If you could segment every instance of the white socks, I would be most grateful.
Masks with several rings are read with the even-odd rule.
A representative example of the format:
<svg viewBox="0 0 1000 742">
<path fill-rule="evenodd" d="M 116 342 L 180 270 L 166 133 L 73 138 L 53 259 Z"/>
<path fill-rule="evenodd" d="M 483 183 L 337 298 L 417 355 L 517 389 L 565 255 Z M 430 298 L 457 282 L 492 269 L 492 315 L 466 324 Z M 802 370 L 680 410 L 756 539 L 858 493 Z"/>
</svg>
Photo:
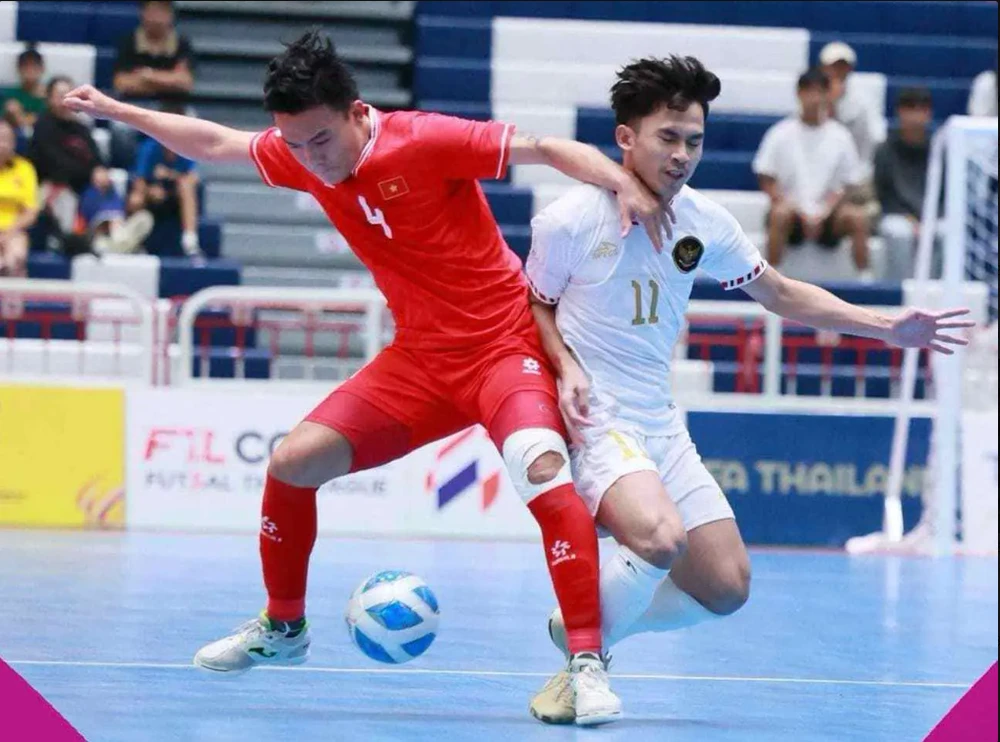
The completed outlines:
<svg viewBox="0 0 1000 742">
<path fill-rule="evenodd" d="M 667 570 L 660 569 L 642 560 L 626 547 L 620 546 L 614 555 L 600 569 L 600 592 L 602 615 L 602 632 L 606 649 L 628 634 L 630 628 L 647 610 L 659 586 L 667 574 Z"/>
<path fill-rule="evenodd" d="M 707 609 L 677 586 L 668 574 L 657 589 L 646 611 L 642 615 L 623 631 L 618 632 L 616 641 L 632 635 L 647 632 L 658 632 L 671 631 L 691 626 L 721 617 Z"/>
</svg>

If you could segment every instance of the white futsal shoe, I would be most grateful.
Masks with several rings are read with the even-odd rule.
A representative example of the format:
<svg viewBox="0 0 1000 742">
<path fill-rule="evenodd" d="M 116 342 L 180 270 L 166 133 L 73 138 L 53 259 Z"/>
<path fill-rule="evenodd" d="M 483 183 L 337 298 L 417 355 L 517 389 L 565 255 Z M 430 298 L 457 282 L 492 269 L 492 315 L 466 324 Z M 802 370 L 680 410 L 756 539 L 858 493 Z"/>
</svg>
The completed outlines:
<svg viewBox="0 0 1000 742">
<path fill-rule="evenodd" d="M 560 611 L 556 609 L 551 615 L 548 624 L 549 635 L 553 643 L 567 658 L 568 667 L 551 678 L 532 700 L 529 709 L 532 716 L 547 724 L 576 724 L 582 726 L 590 726 L 609 722 L 621 718 L 622 712 L 620 699 L 611 691 L 607 670 L 609 660 L 586 653 L 569 658 L 565 628 Z"/>
<path fill-rule="evenodd" d="M 297 665 L 305 663 L 309 656 L 310 638 L 308 624 L 293 628 L 285 623 L 271 620 L 264 613 L 238 627 L 233 634 L 203 647 L 194 657 L 194 664 L 200 668 L 211 671 L 238 674 L 260 665 Z"/>
</svg>

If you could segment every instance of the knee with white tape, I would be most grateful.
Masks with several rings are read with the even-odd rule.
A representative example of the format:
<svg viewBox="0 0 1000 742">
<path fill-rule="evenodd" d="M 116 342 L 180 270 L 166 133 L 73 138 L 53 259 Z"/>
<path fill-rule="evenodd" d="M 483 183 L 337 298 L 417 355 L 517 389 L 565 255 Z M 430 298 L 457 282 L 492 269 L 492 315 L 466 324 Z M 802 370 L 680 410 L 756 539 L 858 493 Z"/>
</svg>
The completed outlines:
<svg viewBox="0 0 1000 742">
<path fill-rule="evenodd" d="M 542 494 L 562 485 L 572 483 L 568 449 L 565 441 L 561 435 L 555 431 L 547 428 L 528 428 L 511 433 L 503 442 L 502 455 L 509 474 L 516 490 L 526 505 Z M 529 479 L 529 468 L 541 455 L 552 452 L 561 455 L 563 463 L 555 476 L 543 482 L 533 484 Z"/>
</svg>

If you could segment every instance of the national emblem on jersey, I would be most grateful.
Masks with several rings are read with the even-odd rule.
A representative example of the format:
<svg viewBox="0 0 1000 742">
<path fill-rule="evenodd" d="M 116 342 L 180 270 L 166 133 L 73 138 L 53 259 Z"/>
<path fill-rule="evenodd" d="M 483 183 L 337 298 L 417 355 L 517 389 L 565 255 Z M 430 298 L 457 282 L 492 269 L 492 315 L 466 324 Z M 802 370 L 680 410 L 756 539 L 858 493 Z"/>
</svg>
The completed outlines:
<svg viewBox="0 0 1000 742">
<path fill-rule="evenodd" d="M 401 175 L 387 180 L 379 182 L 378 186 L 380 193 L 385 200 L 390 200 L 405 195 L 409 193 L 409 188 L 405 180 Z"/>
<path fill-rule="evenodd" d="M 672 256 L 676 267 L 683 273 L 689 273 L 695 269 L 699 265 L 705 250 L 703 243 L 697 237 L 691 236 L 686 236 L 677 241 L 673 249 Z"/>
<path fill-rule="evenodd" d="M 603 241 L 595 248 L 591 254 L 591 258 L 596 259 L 613 257 L 617 255 L 620 249 L 620 245 L 609 241 Z"/>
</svg>

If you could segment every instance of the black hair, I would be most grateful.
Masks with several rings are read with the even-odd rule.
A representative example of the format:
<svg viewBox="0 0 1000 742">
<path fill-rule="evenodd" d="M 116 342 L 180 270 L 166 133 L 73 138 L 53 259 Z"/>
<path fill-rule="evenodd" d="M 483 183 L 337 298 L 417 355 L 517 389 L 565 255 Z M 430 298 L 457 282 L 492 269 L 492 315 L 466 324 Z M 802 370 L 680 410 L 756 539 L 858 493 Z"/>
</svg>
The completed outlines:
<svg viewBox="0 0 1000 742">
<path fill-rule="evenodd" d="M 29 63 L 33 63 L 39 66 L 44 66 L 44 61 L 42 56 L 33 45 L 29 45 L 17 56 L 17 68 L 19 69 Z"/>
<path fill-rule="evenodd" d="M 346 114 L 353 102 L 359 98 L 358 87 L 351 72 L 345 63 L 339 58 L 329 37 L 315 30 L 311 30 L 287 46 L 285 51 L 269 62 L 264 85 L 264 107 L 267 112 L 294 114 L 322 105 Z"/>
<path fill-rule="evenodd" d="M 899 91 L 896 102 L 897 107 L 932 107 L 932 96 L 930 90 L 925 87 L 908 87 Z"/>
<path fill-rule="evenodd" d="M 50 78 L 46 86 L 46 97 L 50 97 L 54 88 L 58 83 L 63 82 L 70 86 L 72 88 L 74 84 L 73 80 L 69 77 L 64 75 L 56 75 Z"/>
<path fill-rule="evenodd" d="M 646 58 L 634 61 L 619 70 L 611 90 L 611 102 L 618 124 L 628 124 L 653 112 L 665 104 L 670 110 L 685 111 L 693 103 L 701 104 L 706 118 L 709 112 L 709 103 L 719 95 L 722 86 L 718 77 L 706 69 L 698 59 L 690 56 L 682 57 L 672 55 L 664 59 Z"/>
<path fill-rule="evenodd" d="M 173 0 L 141 0 L 140 5 L 141 9 L 144 9 L 148 6 L 152 4 L 163 4 L 168 5 L 171 11 L 175 10 L 174 9 L 174 4 Z"/>
<path fill-rule="evenodd" d="M 802 90 L 809 87 L 818 86 L 827 91 L 830 86 L 830 81 L 828 76 L 819 66 L 815 66 L 802 73 L 798 79 L 797 86 L 797 90 Z"/>
</svg>

